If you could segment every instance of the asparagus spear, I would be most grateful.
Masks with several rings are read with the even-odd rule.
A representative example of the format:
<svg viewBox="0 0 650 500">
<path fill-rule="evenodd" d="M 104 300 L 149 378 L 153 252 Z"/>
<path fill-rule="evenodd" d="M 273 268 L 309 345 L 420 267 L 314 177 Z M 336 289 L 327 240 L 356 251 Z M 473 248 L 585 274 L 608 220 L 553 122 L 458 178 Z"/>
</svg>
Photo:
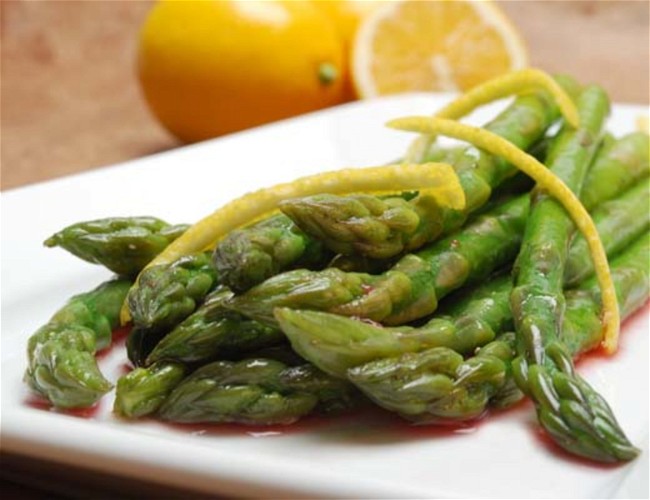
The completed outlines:
<svg viewBox="0 0 650 500">
<path fill-rule="evenodd" d="M 613 236 L 601 239 L 608 254 L 614 254 L 626 246 L 642 232 L 650 227 L 650 185 L 646 179 L 629 190 L 622 196 L 601 205 L 594 213 L 592 217 L 600 233 Z M 577 234 L 573 241 L 567 257 L 565 271 L 564 282 L 566 286 L 574 286 L 592 274 L 594 270 L 591 259 L 584 259 L 587 253 L 587 243 L 582 235 Z M 607 228 L 602 226 L 609 224 Z"/>
<path fill-rule="evenodd" d="M 378 358 L 395 356 L 407 352 L 413 352 L 434 347 L 447 347 L 461 354 L 466 354 L 494 339 L 496 334 L 513 328 L 509 297 L 513 288 L 507 276 L 488 280 L 485 284 L 454 300 L 438 315 L 422 326 L 417 328 L 406 326 L 387 328 L 380 325 L 322 312 L 279 309 L 275 311 L 276 318 L 297 352 L 323 370 L 335 376 L 344 377 L 347 369 Z M 593 216 L 601 239 L 608 255 L 614 255 L 647 230 L 647 225 L 633 223 L 623 231 L 619 228 L 630 220 L 647 218 L 647 208 L 650 201 L 650 194 L 647 189 L 647 178 L 629 191 L 596 209 Z M 579 239 L 572 243 L 569 255 L 575 255 L 574 272 L 587 279 L 594 271 L 587 250 Z"/>
<path fill-rule="evenodd" d="M 306 235 L 284 215 L 278 215 L 269 220 L 243 229 L 224 239 L 218 246 L 215 253 L 216 267 L 224 277 L 223 283 L 236 291 L 241 292 L 275 274 L 297 266 L 295 262 L 303 258 L 299 250 L 317 248 L 310 237 Z M 497 186 L 514 173 L 512 167 L 473 148 L 464 148 L 461 156 L 456 149 L 446 154 L 435 148 L 428 157 L 429 161 L 444 160 L 455 164 L 462 184 L 466 189 L 467 211 L 445 211 L 440 214 L 441 222 L 433 222 L 431 226 L 456 227 L 462 225 L 468 213 L 483 205 L 490 196 L 491 186 Z M 547 94 L 541 92 L 537 94 L 522 96 L 487 125 L 490 130 L 524 147 L 535 143 L 558 117 L 558 111 Z M 577 83 L 564 78 L 561 83 L 569 93 L 576 93 Z M 431 206 L 429 202 L 423 203 L 424 208 Z"/>
<path fill-rule="evenodd" d="M 566 292 L 567 308 L 563 322 L 561 339 L 574 357 L 597 347 L 601 339 L 600 302 L 600 289 L 595 277 L 591 277 L 576 288 Z M 650 264 L 648 260 L 650 253 L 650 234 L 647 230 L 611 261 L 611 265 L 622 322 L 645 304 L 650 295 Z"/>
<path fill-rule="evenodd" d="M 139 367 L 124 375 L 118 380 L 114 405 L 114 413 L 127 418 L 138 418 L 155 413 L 163 402 L 175 387 L 181 382 L 188 372 L 187 365 L 166 359 L 162 359 L 153 363 L 146 367 Z M 305 360 L 297 355 L 291 348 L 288 343 L 284 343 L 256 350 L 248 355 L 240 353 L 238 361 L 258 358 L 278 361 L 288 366 L 294 366 L 305 365 Z"/>
<path fill-rule="evenodd" d="M 502 212 L 490 223 L 490 216 L 498 214 L 490 212 L 474 223 L 420 251 L 400 259 L 394 267 L 378 276 L 361 273 L 346 273 L 336 269 L 329 269 L 319 272 L 300 270 L 283 273 L 272 278 L 230 301 L 228 307 L 263 322 L 273 323 L 272 311 L 276 307 L 322 310 L 348 316 L 358 316 L 389 324 L 404 323 L 429 314 L 434 311 L 441 296 L 457 287 L 486 275 L 497 266 L 507 263 L 515 236 L 509 234 L 501 240 L 504 231 L 499 218 L 514 231 L 527 216 L 525 209 L 515 215 L 516 202 L 512 201 L 513 214 Z M 638 134 L 617 141 L 602 151 L 596 164 L 599 173 L 610 172 L 606 175 L 588 175 L 585 186 L 589 186 L 590 204 L 606 200 L 618 190 L 630 185 L 638 178 L 648 174 L 647 141 L 639 140 Z M 462 244 L 466 234 L 472 245 Z M 608 175 L 612 175 L 613 182 L 607 182 Z"/>
<path fill-rule="evenodd" d="M 173 360 L 185 363 L 205 362 L 219 355 L 228 357 L 279 343 L 284 337 L 277 328 L 267 326 L 246 318 L 223 307 L 224 301 L 232 297 L 233 293 L 226 287 L 220 286 L 206 298 L 203 305 L 166 335 L 162 339 L 147 357 L 146 365 L 163 360 Z"/>
<path fill-rule="evenodd" d="M 89 292 L 72 297 L 49 321 L 30 337 L 27 348 L 28 364 L 24 377 L 25 381 L 33 391 L 49 400 L 54 406 L 62 408 L 75 408 L 92 406 L 104 394 L 112 388 L 112 384 L 102 376 L 93 354 L 111 343 L 111 331 L 118 325 L 119 309 L 131 284 L 129 280 L 112 280 Z"/>
<path fill-rule="evenodd" d="M 65 228 L 46 239 L 44 243 L 48 248 L 58 246 L 86 261 L 102 265 L 119 275 L 134 276 L 149 262 L 174 240 L 180 236 L 190 226 L 184 225 L 172 225 L 153 217 L 116 217 L 76 223 Z"/>
<path fill-rule="evenodd" d="M 517 336 L 517 358 L 513 363 L 517 385 L 534 401 L 540 423 L 557 443 L 568 451 L 597 460 L 610 461 L 630 460 L 638 453 L 618 427 L 610 409 L 601 397 L 575 373 L 571 357 L 560 336 L 561 321 L 565 306 L 562 284 L 566 258 L 567 244 L 574 224 L 555 200 L 541 191 L 535 200 L 527 225 L 522 248 L 515 266 L 515 287 L 510 295 Z M 608 103 L 604 93 L 595 86 L 583 91 L 580 99 L 581 129 L 576 131 L 566 131 L 559 137 L 556 148 L 551 151 L 550 165 L 571 189 L 579 192 L 585 172 L 601 128 Z M 560 406 L 560 399 L 569 397 L 572 392 L 575 396 L 564 406 Z"/>
<path fill-rule="evenodd" d="M 522 196 L 505 204 L 478 218 L 462 230 L 414 254 L 407 255 L 388 271 L 379 275 L 360 273 L 346 273 L 333 267 L 319 272 L 304 270 L 291 271 L 273 277 L 242 295 L 233 298 L 226 305 L 236 311 L 265 323 L 274 324 L 273 309 L 279 307 L 322 310 L 348 316 L 356 316 L 392 324 L 400 324 L 428 315 L 434 311 L 440 298 L 463 285 L 487 276 L 496 269 L 513 259 L 519 247 L 528 209 L 528 196 Z"/>
<path fill-rule="evenodd" d="M 403 326 L 397 327 L 383 327 L 379 324 L 324 312 L 283 308 L 276 309 L 275 315 L 283 331 L 291 342 L 293 349 L 300 355 L 331 375 L 344 378 L 348 369 L 377 359 L 444 346 L 460 353 L 468 353 L 494 339 L 495 335 L 512 324 L 507 295 L 511 289 L 506 278 L 490 280 L 487 284 L 466 297 L 460 306 L 461 312 L 455 315 L 436 316 L 420 327 Z"/>
<path fill-rule="evenodd" d="M 477 354 L 465 360 L 455 351 L 446 347 L 439 347 L 416 353 L 381 359 L 349 369 L 347 373 L 349 379 L 377 404 L 418 423 L 434 423 L 440 421 L 473 419 L 483 415 L 489 406 L 504 408 L 524 396 L 513 387 L 512 362 L 516 355 L 514 333 L 506 333 L 479 349 Z M 590 279 L 577 289 L 566 292 L 567 308 L 563 323 L 563 339 L 572 357 L 576 356 L 597 346 L 601 339 L 601 327 L 599 315 L 599 288 L 595 279 Z M 623 319 L 627 317 L 644 304 L 650 295 L 650 270 L 647 260 L 650 249 L 650 236 L 646 233 L 629 248 L 612 262 L 612 272 Z M 575 393 L 569 391 L 575 386 L 566 384 L 566 378 L 558 377 L 544 390 L 554 398 L 551 408 L 561 409 L 548 418 L 562 439 L 571 439 L 562 419 L 571 420 L 575 399 L 579 401 L 584 393 L 582 387 Z M 503 289 L 507 291 L 510 287 L 507 279 L 500 279 Z M 602 414 L 612 413 L 608 408 Z M 634 453 L 629 447 L 625 452 Z M 608 425 L 617 425 L 612 420 Z"/>
<path fill-rule="evenodd" d="M 650 137 L 647 133 L 635 132 L 614 141 L 606 141 L 586 175 L 581 192 L 581 201 L 586 208 L 590 210 L 603 201 L 611 199 L 621 192 L 633 185 L 638 179 L 648 176 L 650 169 Z"/>
<path fill-rule="evenodd" d="M 515 335 L 508 336 L 503 336 L 481 348 L 476 355 L 466 360 L 454 350 L 444 347 L 438 347 L 415 353 L 407 353 L 397 357 L 379 359 L 348 370 L 348 378 L 377 404 L 410 420 L 420 423 L 432 423 L 471 420 L 483 415 L 489 402 L 507 382 Z"/>
<path fill-rule="evenodd" d="M 279 307 L 320 310 L 347 316 L 357 316 L 388 324 L 401 324 L 429 315 L 435 310 L 440 299 L 461 286 L 482 280 L 500 267 L 512 261 L 518 251 L 529 208 L 527 196 L 523 196 L 510 201 L 479 217 L 464 228 L 414 254 L 407 255 L 388 271 L 378 275 L 362 273 L 347 273 L 335 268 L 329 268 L 319 272 L 298 270 L 278 275 L 227 302 L 227 307 L 265 323 L 274 324 L 273 309 Z"/>
<path fill-rule="evenodd" d="M 350 383 L 327 376 L 310 365 L 289 367 L 278 361 L 263 359 L 250 359 L 234 363 L 220 360 L 199 369 L 178 385 L 160 407 L 159 414 L 163 420 L 188 423 L 197 422 L 233 422 L 245 424 L 288 424 L 313 411 L 328 413 L 342 410 L 354 405 L 356 393 Z"/>
<path fill-rule="evenodd" d="M 305 233 L 321 241 L 333 251 L 347 255 L 359 254 L 379 259 L 389 258 L 405 251 L 411 251 L 439 237 L 461 227 L 469 215 L 483 206 L 490 197 L 494 188 L 516 173 L 516 169 L 501 159 L 490 155 L 470 145 L 462 153 L 451 156 L 466 198 L 466 208 L 462 211 L 439 207 L 431 197 L 419 196 L 409 201 L 398 198 L 381 199 L 375 196 L 365 195 L 340 196 L 325 194 L 283 201 L 280 207 Z M 523 149 L 528 149 L 538 141 L 553 118 L 552 113 L 544 117 L 537 108 L 536 126 L 531 126 L 530 118 L 507 112 L 486 125 L 486 129 L 496 133 Z M 532 102 L 520 97 L 509 110 L 533 111 L 532 105 L 539 106 L 540 102 Z"/>
<path fill-rule="evenodd" d="M 283 215 L 276 215 L 245 228 L 231 232 L 215 249 L 213 259 L 222 282 L 235 291 L 242 292 L 283 270 L 295 267 L 323 267 L 332 256 L 318 240 L 310 238 L 294 225 L 292 221 Z"/>
<path fill-rule="evenodd" d="M 191 255 L 185 256 L 168 265 L 153 266 L 143 271 L 138 281 L 138 285 L 128 294 L 128 301 L 130 313 L 135 326 L 145 330 L 158 331 L 171 328 L 188 316 L 195 310 L 197 306 L 217 283 L 217 274 L 212 263 L 209 253 L 198 253 Z"/>
<path fill-rule="evenodd" d="M 133 370 L 119 379 L 117 383 L 115 400 L 113 410 L 116 414 L 128 418 L 138 418 L 156 412 L 171 391 L 183 380 L 187 370 L 182 364 L 170 362 L 160 362 L 147 367 L 140 367 Z"/>
<path fill-rule="evenodd" d="M 306 364 L 308 362 L 296 353 L 291 347 L 290 343 L 285 338 L 284 342 L 271 346 L 262 348 L 238 357 L 234 357 L 229 361 L 240 361 L 253 358 L 260 358 L 278 361 L 288 366 L 297 366 Z"/>
</svg>

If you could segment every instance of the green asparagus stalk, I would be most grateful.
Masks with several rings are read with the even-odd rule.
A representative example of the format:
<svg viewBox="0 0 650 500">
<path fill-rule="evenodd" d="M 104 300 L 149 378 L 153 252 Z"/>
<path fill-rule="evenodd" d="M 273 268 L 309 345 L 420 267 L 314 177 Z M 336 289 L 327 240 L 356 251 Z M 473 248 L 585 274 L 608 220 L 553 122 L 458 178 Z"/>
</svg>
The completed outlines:
<svg viewBox="0 0 650 500">
<path fill-rule="evenodd" d="M 439 299 L 453 290 L 487 276 L 499 267 L 514 259 L 520 244 L 529 204 L 527 196 L 522 196 L 504 204 L 475 220 L 463 229 L 414 254 L 407 255 L 388 271 L 379 275 L 360 273 L 346 273 L 333 267 L 319 272 L 298 270 L 278 275 L 227 302 L 227 306 L 245 315 L 268 324 L 275 324 L 273 309 L 280 307 L 321 310 L 347 316 L 357 316 L 389 324 L 400 324 L 429 315 L 435 310 Z"/>
<path fill-rule="evenodd" d="M 607 461 L 629 460 L 638 453 L 623 434 L 606 402 L 585 382 L 575 372 L 572 359 L 560 336 L 561 322 L 565 307 L 562 283 L 567 255 L 567 243 L 573 230 L 573 222 L 564 211 L 561 205 L 541 191 L 534 201 L 526 228 L 521 250 L 515 266 L 515 287 L 511 295 L 511 304 L 517 337 L 517 357 L 513 363 L 517 386 L 535 402 L 539 423 L 559 445 L 570 452 L 596 460 Z M 604 93 L 598 87 L 590 87 L 580 96 L 581 130 L 567 130 L 557 140 L 556 147 L 551 150 L 549 167 L 573 190 L 579 193 L 587 166 L 595 149 L 608 103 Z M 563 407 L 560 403 L 562 398 L 569 400 Z"/>
<path fill-rule="evenodd" d="M 245 228 L 231 232 L 215 249 L 213 258 L 215 266 L 222 282 L 236 292 L 241 292 L 284 270 L 296 267 L 323 267 L 332 257 L 319 241 L 308 237 L 284 215 L 276 215 Z"/>
<path fill-rule="evenodd" d="M 352 385 L 342 380 L 331 378 L 308 364 L 290 368 L 278 361 L 263 359 L 250 359 L 234 363 L 220 360 L 199 369 L 180 383 L 165 400 L 159 410 L 159 415 L 163 420 L 186 423 L 201 422 L 230 422 L 246 424 L 289 424 L 314 411 L 328 413 L 344 410 L 355 404 L 357 394 Z"/>
<path fill-rule="evenodd" d="M 128 301 L 129 309 L 134 325 L 143 330 L 159 331 L 171 328 L 191 314 L 210 291 L 217 284 L 217 274 L 212 263 L 209 253 L 198 253 L 182 257 L 169 265 L 160 265 L 151 267 L 143 271 L 138 281 L 138 285 L 128 294 Z"/>
<path fill-rule="evenodd" d="M 561 337 L 562 341 L 574 357 L 596 348 L 602 340 L 602 324 L 600 320 L 600 290 L 596 277 L 591 277 L 576 288 L 565 292 L 567 303 L 567 310 L 564 317 Z M 650 295 L 650 263 L 648 259 L 650 255 L 650 234 L 646 231 L 627 247 L 616 257 L 611 261 L 611 265 L 620 313 L 623 322 L 646 303 Z"/>
<path fill-rule="evenodd" d="M 153 363 L 146 367 L 139 367 L 124 375 L 117 382 L 114 412 L 122 417 L 131 418 L 139 418 L 156 413 L 158 409 L 171 392 L 185 377 L 188 371 L 187 365 L 174 361 L 163 359 Z M 284 343 L 256 350 L 248 355 L 240 352 L 238 357 L 227 353 L 229 357 L 236 358 L 227 361 L 240 361 L 248 359 L 261 359 L 278 361 L 287 366 L 296 366 L 305 365 L 305 360 L 297 355 L 288 344 Z"/>
<path fill-rule="evenodd" d="M 169 360 L 185 363 L 205 362 L 218 356 L 229 357 L 249 352 L 281 342 L 284 338 L 279 329 L 267 326 L 246 318 L 223 307 L 223 302 L 234 295 L 227 287 L 220 286 L 206 298 L 203 305 L 166 335 L 162 339 L 149 354 L 146 361 L 147 365 L 158 361 Z"/>
<path fill-rule="evenodd" d="M 316 247 L 313 239 L 306 235 L 283 214 L 233 233 L 218 245 L 215 254 L 216 266 L 223 278 L 223 283 L 240 293 L 280 272 L 299 267 L 296 262 L 302 259 L 301 248 L 314 249 L 316 254 L 322 252 L 322 246 Z M 467 211 L 440 211 L 441 221 L 431 223 L 432 227 L 460 227 L 468 214 L 483 205 L 490 197 L 491 189 L 513 175 L 514 169 L 509 165 L 474 148 L 464 148 L 461 155 L 457 149 L 446 153 L 436 148 L 428 156 L 429 161 L 441 160 L 448 161 L 455 166 L 466 193 Z M 558 117 L 558 110 L 546 92 L 518 97 L 510 106 L 487 125 L 491 131 L 523 147 L 527 147 L 537 141 Z M 568 79 L 562 79 L 561 83 L 570 94 L 577 94 L 577 83 Z M 430 200 L 424 200 L 420 203 L 425 209 L 431 206 Z M 320 258 L 310 259 L 319 262 Z"/>
<path fill-rule="evenodd" d="M 431 146 L 424 156 L 423 162 L 439 162 L 443 163 L 454 164 L 465 154 L 466 150 L 465 146 L 444 147 L 434 143 Z"/>
<path fill-rule="evenodd" d="M 75 296 L 51 318 L 49 322 L 32 335 L 28 341 L 27 350 L 28 364 L 24 377 L 25 381 L 33 391 L 47 399 L 55 406 L 61 408 L 77 408 L 93 406 L 100 397 L 112 388 L 112 384 L 101 374 L 94 356 L 97 350 L 104 348 L 110 344 L 112 330 L 117 326 L 120 307 L 131 284 L 129 280 L 112 280 L 89 292 Z"/>
<path fill-rule="evenodd" d="M 558 445 L 572 453 L 598 461 L 611 462 L 630 460 L 638 455 L 639 450 L 631 444 L 618 424 L 608 403 L 582 379 L 575 371 L 569 349 L 571 342 L 566 340 L 568 333 L 561 338 L 544 344 L 545 364 L 528 363 L 525 357 L 518 355 L 512 362 L 514 379 L 520 389 L 535 402 L 539 422 Z M 629 286 L 636 275 L 645 279 L 646 297 L 648 282 L 648 264 L 647 257 L 650 250 L 650 238 L 647 233 L 640 246 L 642 251 L 628 262 L 633 269 L 627 276 Z M 574 322 L 584 328 L 585 324 L 597 324 L 593 317 L 587 322 L 583 317 Z M 574 334 L 582 329 L 571 328 L 570 332 Z M 641 287 L 630 286 L 632 290 L 640 291 Z M 596 306 L 591 305 L 592 311 L 597 311 Z M 633 303 L 635 299 L 628 299 Z"/>
<path fill-rule="evenodd" d="M 439 237 L 461 227 L 469 215 L 481 208 L 489 199 L 494 189 L 517 172 L 513 166 L 470 145 L 462 153 L 451 156 L 466 198 L 466 207 L 463 211 L 440 207 L 430 196 L 419 196 L 409 201 L 397 197 L 384 199 L 369 195 L 340 196 L 325 194 L 283 201 L 279 208 L 296 223 L 304 232 L 323 243 L 334 252 L 346 255 L 362 255 L 377 259 L 389 258 L 406 251 L 412 251 Z M 512 112 L 522 109 L 529 113 L 540 103 L 521 98 L 513 104 L 510 110 L 486 125 L 486 129 L 498 134 L 522 149 L 528 149 L 539 141 L 555 115 L 545 116 L 534 109 L 536 126 L 531 126 L 530 116 L 525 117 Z"/>
<path fill-rule="evenodd" d="M 156 256 L 174 240 L 184 233 L 189 226 L 185 225 L 172 225 L 153 217 L 116 217 L 77 223 L 67 227 L 49 237 L 44 243 L 48 248 L 58 246 L 87 262 L 99 264 L 120 275 L 127 276 L 135 276 Z"/>
<path fill-rule="evenodd" d="M 136 368 L 120 378 L 117 383 L 113 412 L 125 418 L 139 418 L 156 412 L 170 393 L 184 378 L 187 370 L 182 364 L 164 361 L 147 367 Z"/>
<path fill-rule="evenodd" d="M 415 353 L 407 353 L 397 357 L 379 359 L 348 370 L 348 378 L 372 400 L 383 408 L 399 413 L 403 417 L 418 423 L 434 424 L 443 422 L 472 420 L 483 416 L 490 401 L 506 384 L 510 375 L 510 366 L 514 345 L 514 334 L 509 334 L 487 344 L 474 356 L 464 360 L 462 355 L 447 347 L 438 347 Z"/>
<path fill-rule="evenodd" d="M 329 268 L 319 272 L 300 270 L 283 273 L 272 278 L 228 302 L 228 307 L 262 322 L 273 323 L 272 311 L 276 307 L 320 310 L 348 316 L 358 316 L 391 325 L 405 323 L 430 314 L 436 309 L 438 300 L 454 289 L 488 275 L 498 267 L 508 263 L 519 236 L 511 233 L 518 232 L 526 219 L 528 207 L 520 200 L 513 200 L 505 207 L 500 207 L 469 224 L 464 228 L 414 254 L 407 255 L 389 270 L 379 275 L 360 273 L 349 273 Z M 590 195 L 594 200 L 603 201 L 618 189 L 625 188 L 647 172 L 647 152 L 640 141 L 632 141 L 625 138 L 603 151 L 604 159 L 597 162 L 600 170 L 617 167 L 624 172 L 619 174 L 611 174 L 616 187 L 602 179 L 596 178 L 589 183 Z M 626 149 L 627 155 L 620 155 L 620 149 Z M 625 148 L 618 147 L 621 141 L 625 142 Z"/>
<path fill-rule="evenodd" d="M 647 133 L 635 132 L 614 141 L 606 141 L 589 170 L 585 178 L 580 195 L 582 203 L 589 211 L 602 202 L 613 198 L 623 191 L 630 187 L 639 179 L 648 176 L 650 172 L 650 137 Z"/>
<path fill-rule="evenodd" d="M 516 355 L 514 333 L 505 333 L 478 350 L 477 354 L 465 360 L 455 350 L 445 347 L 438 347 L 416 353 L 407 353 L 395 357 L 380 359 L 349 369 L 347 373 L 349 379 L 371 399 L 381 406 L 419 423 L 435 423 L 441 421 L 462 421 L 480 417 L 489 407 L 502 408 L 511 405 L 524 395 L 515 388 L 512 370 L 512 362 Z M 599 286 L 593 278 L 566 294 L 566 314 L 563 321 L 563 340 L 572 358 L 599 345 L 602 336 L 599 314 Z M 621 255 L 612 261 L 612 273 L 621 310 L 621 316 L 624 320 L 645 303 L 650 295 L 650 269 L 647 258 L 650 253 L 650 235 L 646 233 Z M 583 397 L 593 397 L 591 392 L 584 392 L 583 386 L 567 383 L 566 377 L 555 377 L 545 388 L 552 407 L 559 409 L 560 415 L 550 414 L 545 418 L 552 424 L 551 430 L 557 434 L 557 439 L 570 441 L 574 438 L 562 419 L 572 420 L 576 402 Z M 509 280 L 501 278 L 504 299 L 510 287 Z M 603 401 L 598 402 L 606 408 L 599 413 L 605 416 L 612 413 Z M 599 424 L 605 427 L 609 425 L 616 426 L 615 422 L 607 419 Z M 625 453 L 635 454 L 627 445 L 623 447 Z M 598 440 L 602 433 L 595 431 Z"/>
<path fill-rule="evenodd" d="M 513 328 L 509 297 L 512 290 L 512 284 L 507 276 L 491 279 L 482 285 L 454 300 L 435 317 L 421 327 L 416 328 L 405 326 L 391 328 L 329 313 L 277 308 L 275 315 L 282 329 L 290 340 L 295 351 L 324 371 L 335 376 L 343 377 L 348 369 L 372 360 L 435 347 L 447 347 L 461 354 L 467 354 L 490 341 L 499 333 Z M 629 228 L 621 230 L 621 226 L 631 220 L 647 218 L 647 208 L 650 202 L 650 194 L 646 188 L 648 179 L 644 179 L 633 188 L 616 199 L 605 203 L 596 209 L 593 214 L 600 237 L 608 256 L 615 255 L 647 230 L 647 225 L 631 223 Z M 593 274 L 593 268 L 586 248 L 578 238 L 572 243 L 569 255 L 575 255 L 574 272 L 586 278 Z"/>
<path fill-rule="evenodd" d="M 608 256 L 612 255 L 624 248 L 630 243 L 642 232 L 650 227 L 650 183 L 645 179 L 626 192 L 623 196 L 607 202 L 602 205 L 594 212 L 592 217 L 601 235 L 609 235 L 606 237 L 600 236 Z M 592 260 L 584 258 L 588 253 L 587 243 L 582 235 L 577 234 L 573 241 L 566 260 L 564 280 L 565 286 L 574 286 L 589 276 L 594 272 Z M 607 223 L 611 227 L 602 227 Z"/>
<path fill-rule="evenodd" d="M 397 259 L 373 259 L 359 255 L 345 255 L 339 254 L 331 260 L 327 267 L 333 267 L 341 270 L 345 272 L 357 272 L 371 274 L 379 274 L 386 271 L 396 263 Z"/>
<path fill-rule="evenodd" d="M 234 357 L 229 361 L 241 361 L 247 359 L 260 358 L 278 361 L 288 366 L 297 366 L 306 364 L 308 362 L 296 353 L 292 348 L 286 337 L 284 342 L 271 346 L 262 348 L 238 357 Z"/>
<path fill-rule="evenodd" d="M 266 324 L 274 324 L 273 311 L 276 307 L 320 310 L 346 316 L 362 317 L 390 325 L 401 324 L 429 315 L 436 309 L 439 300 L 454 290 L 485 278 L 500 267 L 512 261 L 518 251 L 529 210 L 528 198 L 524 196 L 510 201 L 481 216 L 459 231 L 414 254 L 407 255 L 388 271 L 378 275 L 362 273 L 347 273 L 335 268 L 329 268 L 319 272 L 298 270 L 278 275 L 227 302 L 226 306 Z"/>
<path fill-rule="evenodd" d="M 460 353 L 468 353 L 493 340 L 497 333 L 511 326 L 512 316 L 509 310 L 508 295 L 511 289 L 506 277 L 491 280 L 460 304 L 461 312 L 455 315 L 436 316 L 420 327 L 403 326 L 395 327 L 384 327 L 378 324 L 325 312 L 279 308 L 275 310 L 275 315 L 282 330 L 289 339 L 293 348 L 299 355 L 308 360 L 327 373 L 341 378 L 345 377 L 348 369 L 374 360 L 443 346 Z"/>
</svg>

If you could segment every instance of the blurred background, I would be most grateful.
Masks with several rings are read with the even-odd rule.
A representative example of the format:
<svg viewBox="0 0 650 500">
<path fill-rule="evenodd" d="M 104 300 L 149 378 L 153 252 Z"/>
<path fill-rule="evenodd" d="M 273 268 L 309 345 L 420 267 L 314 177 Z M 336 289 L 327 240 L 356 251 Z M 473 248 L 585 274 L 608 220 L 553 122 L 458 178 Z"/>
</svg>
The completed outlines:
<svg viewBox="0 0 650 500">
<path fill-rule="evenodd" d="M 168 45 L 165 50 L 156 33 L 165 32 L 165 19 L 158 19 L 158 26 L 151 27 L 144 48 L 139 34 L 154 5 L 152 1 L 35 1 L 1 0 L 1 140 L 2 190 L 163 151 L 203 137 L 181 132 L 170 133 L 163 123 L 169 114 L 160 103 L 165 89 L 152 89 L 150 73 L 160 66 L 160 51 L 171 50 L 167 60 L 179 60 Z M 496 1 L 500 10 L 509 18 L 512 29 L 521 36 L 528 51 L 530 64 L 551 72 L 569 72 L 584 82 L 597 82 L 604 86 L 614 101 L 649 104 L 649 1 Z M 338 95 L 324 98 L 297 110 L 327 106 L 359 97 L 344 81 Z M 322 83 L 341 76 L 343 62 L 339 61 L 332 67 L 320 65 L 318 75 Z M 186 19 L 211 28 L 200 12 L 189 12 Z M 147 52 L 145 69 L 136 70 L 136 63 L 143 50 Z M 145 100 L 143 89 L 149 92 L 149 101 L 158 107 L 156 116 Z M 351 41 L 343 41 L 344 57 L 348 57 Z M 177 20 L 186 14 L 167 14 Z M 244 44 L 254 44 L 250 37 L 245 37 Z M 308 31 L 320 26 L 315 23 Z"/>
</svg>

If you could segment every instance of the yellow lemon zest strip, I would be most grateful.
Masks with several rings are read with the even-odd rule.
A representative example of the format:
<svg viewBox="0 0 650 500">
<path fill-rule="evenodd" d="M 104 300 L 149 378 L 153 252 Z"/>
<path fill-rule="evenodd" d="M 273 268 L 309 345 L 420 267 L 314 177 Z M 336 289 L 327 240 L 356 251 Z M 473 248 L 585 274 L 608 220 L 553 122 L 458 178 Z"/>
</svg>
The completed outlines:
<svg viewBox="0 0 650 500">
<path fill-rule="evenodd" d="M 606 255 L 601 241 L 591 217 L 573 192 L 554 174 L 534 158 L 504 139 L 486 130 L 462 124 L 451 120 L 427 117 L 407 117 L 389 121 L 388 126 L 396 129 L 429 134 L 439 134 L 469 142 L 493 155 L 502 157 L 535 180 L 538 185 L 547 191 L 561 203 L 587 241 L 601 293 L 604 325 L 603 344 L 605 350 L 609 355 L 617 350 L 620 323 L 619 310 L 615 291 Z"/>
<path fill-rule="evenodd" d="M 233 230 L 249 224 L 276 210 L 279 202 L 288 199 L 325 193 L 336 194 L 346 194 L 360 192 L 377 194 L 392 193 L 403 191 L 419 191 L 420 195 L 433 197 L 440 206 L 461 210 L 465 207 L 465 195 L 455 171 L 450 165 L 442 163 L 428 163 L 424 164 L 407 164 L 362 168 L 351 168 L 317 174 L 300 178 L 292 182 L 280 184 L 248 193 L 228 203 L 193 225 L 180 237 L 173 242 L 144 268 L 170 263 L 185 255 L 211 248 L 222 238 Z M 120 317 L 123 325 L 131 319 L 126 300 L 122 307 Z"/>
<path fill-rule="evenodd" d="M 451 102 L 434 114 L 435 118 L 460 119 L 481 106 L 499 99 L 529 91 L 540 89 L 545 90 L 553 96 L 563 117 L 574 128 L 579 127 L 579 114 L 574 102 L 562 87 L 549 75 L 541 70 L 529 68 L 491 79 L 484 83 L 474 87 Z M 406 155 L 406 161 L 413 162 L 421 161 L 435 139 L 435 135 L 424 135 L 413 141 Z"/>
</svg>

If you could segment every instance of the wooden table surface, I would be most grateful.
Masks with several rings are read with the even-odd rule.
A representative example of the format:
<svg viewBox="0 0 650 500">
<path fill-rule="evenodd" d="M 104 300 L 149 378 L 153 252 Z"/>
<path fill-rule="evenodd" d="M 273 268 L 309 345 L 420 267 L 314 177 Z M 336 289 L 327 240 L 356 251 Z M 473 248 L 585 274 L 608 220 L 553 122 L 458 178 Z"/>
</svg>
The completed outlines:
<svg viewBox="0 0 650 500">
<path fill-rule="evenodd" d="M 4 0 L 0 3 L 2 39 L 1 188 L 8 189 L 134 158 L 177 147 L 182 145 L 164 130 L 149 113 L 140 94 L 134 70 L 137 31 L 153 2 L 147 1 L 78 1 L 36 2 Z M 529 46 L 533 65 L 554 72 L 567 72 L 579 76 L 581 80 L 602 83 L 615 101 L 649 103 L 649 5 L 647 1 L 579 1 L 561 2 L 539 1 L 517 2 L 499 2 L 522 32 Z M 83 482 L 57 481 L 61 477 L 56 468 L 4 454 L 3 459 L 3 480 L 0 485 L 10 498 L 46 498 L 98 496 L 89 489 L 74 490 Z M 103 484 L 101 480 L 88 476 L 86 483 Z"/>
<path fill-rule="evenodd" d="M 166 132 L 149 113 L 139 91 L 134 69 L 138 28 L 151 6 L 151 1 L 35 1 L 2 0 L 2 40 L 1 187 L 6 189 L 118 162 L 177 147 L 181 144 Z M 522 2 L 499 2 L 521 31 L 529 46 L 533 65 L 555 72 L 567 72 L 579 76 L 581 80 L 602 83 L 616 101 L 649 103 L 649 59 L 648 1 L 532 1 Z"/>
</svg>

